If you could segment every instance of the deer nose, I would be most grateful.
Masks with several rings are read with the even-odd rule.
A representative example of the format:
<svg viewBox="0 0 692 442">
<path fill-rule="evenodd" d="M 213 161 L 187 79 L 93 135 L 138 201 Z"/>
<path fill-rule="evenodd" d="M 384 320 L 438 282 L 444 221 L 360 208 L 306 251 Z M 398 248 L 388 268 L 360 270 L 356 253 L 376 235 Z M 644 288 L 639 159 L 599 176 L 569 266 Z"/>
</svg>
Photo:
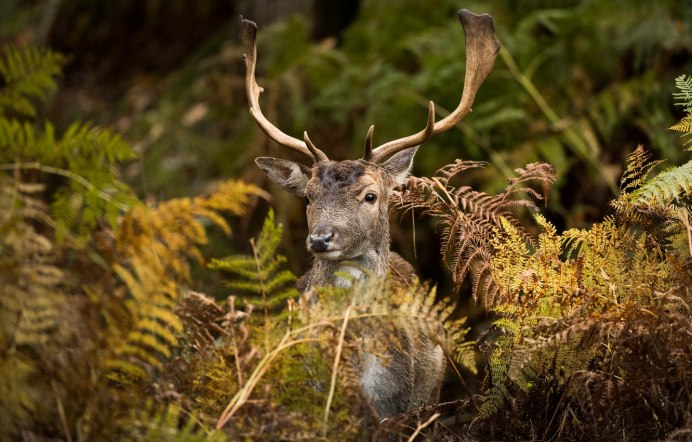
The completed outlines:
<svg viewBox="0 0 692 442">
<path fill-rule="evenodd" d="M 331 227 L 327 225 L 318 225 L 313 230 L 309 236 L 310 248 L 314 251 L 320 252 L 325 251 L 329 248 L 330 244 L 334 237 L 334 233 Z"/>
</svg>

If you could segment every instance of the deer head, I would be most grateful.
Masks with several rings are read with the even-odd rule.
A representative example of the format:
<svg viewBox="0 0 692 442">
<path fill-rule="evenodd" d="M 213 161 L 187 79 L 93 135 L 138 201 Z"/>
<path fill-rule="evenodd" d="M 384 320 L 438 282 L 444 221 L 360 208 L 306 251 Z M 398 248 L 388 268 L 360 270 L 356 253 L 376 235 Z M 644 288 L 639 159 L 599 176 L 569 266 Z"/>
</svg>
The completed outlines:
<svg viewBox="0 0 692 442">
<path fill-rule="evenodd" d="M 358 160 L 332 161 L 312 143 L 305 131 L 303 141 L 285 134 L 266 119 L 259 106 L 259 96 L 262 90 L 255 80 L 256 57 L 256 24 L 241 17 L 240 25 L 246 68 L 246 90 L 252 116 L 263 131 L 278 144 L 302 153 L 313 160 L 312 167 L 286 160 L 266 157 L 257 158 L 256 162 L 271 180 L 286 190 L 306 199 L 309 233 L 306 247 L 320 260 L 340 261 L 356 259 L 373 255 L 384 257 L 388 256 L 390 238 L 387 205 L 390 192 L 405 182 L 418 147 L 429 138 L 454 126 L 469 113 L 477 91 L 491 70 L 500 47 L 494 36 L 494 25 L 489 14 L 478 15 L 462 9 L 458 15 L 465 32 L 467 65 L 462 94 L 458 107 L 444 119 L 436 122 L 434 102 L 429 102 L 427 123 L 424 129 L 415 134 L 389 142 L 372 149 L 373 129 L 371 125 L 366 138 L 363 158 Z"/>
</svg>

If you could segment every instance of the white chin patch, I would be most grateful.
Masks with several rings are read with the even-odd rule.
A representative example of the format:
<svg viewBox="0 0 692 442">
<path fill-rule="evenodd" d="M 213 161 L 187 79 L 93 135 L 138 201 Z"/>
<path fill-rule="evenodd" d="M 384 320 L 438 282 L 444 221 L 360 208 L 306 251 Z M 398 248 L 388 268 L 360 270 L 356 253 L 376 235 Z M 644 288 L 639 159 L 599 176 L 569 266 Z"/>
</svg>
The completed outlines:
<svg viewBox="0 0 692 442">
<path fill-rule="evenodd" d="M 329 251 L 319 252 L 314 252 L 315 256 L 321 259 L 334 260 L 338 260 L 342 258 L 343 254 L 344 253 L 340 250 L 333 250 Z"/>
</svg>

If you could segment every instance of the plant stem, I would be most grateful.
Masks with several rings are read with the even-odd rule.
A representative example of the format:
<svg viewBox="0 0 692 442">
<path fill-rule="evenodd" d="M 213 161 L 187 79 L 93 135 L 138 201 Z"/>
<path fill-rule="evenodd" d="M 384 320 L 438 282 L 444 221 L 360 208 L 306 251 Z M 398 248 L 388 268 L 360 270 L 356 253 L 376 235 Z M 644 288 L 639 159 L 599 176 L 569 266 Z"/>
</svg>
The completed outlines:
<svg viewBox="0 0 692 442">
<path fill-rule="evenodd" d="M 353 305 L 349 305 L 345 313 L 339 337 L 339 340 L 333 365 L 329 392 L 325 408 L 325 412 L 323 426 L 323 436 L 326 437 L 328 426 L 327 427 L 330 409 L 335 389 L 337 373 L 343 347 L 346 328 Z"/>
</svg>

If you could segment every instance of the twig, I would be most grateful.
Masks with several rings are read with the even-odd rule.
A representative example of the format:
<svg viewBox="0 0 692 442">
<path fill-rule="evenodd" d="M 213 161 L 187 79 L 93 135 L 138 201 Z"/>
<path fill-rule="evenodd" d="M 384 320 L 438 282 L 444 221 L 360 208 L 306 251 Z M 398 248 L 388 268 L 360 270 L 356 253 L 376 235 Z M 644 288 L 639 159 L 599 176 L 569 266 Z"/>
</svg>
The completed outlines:
<svg viewBox="0 0 692 442">
<path fill-rule="evenodd" d="M 415 438 L 419 435 L 422 430 L 431 424 L 442 415 L 438 412 L 431 416 L 427 421 L 422 424 L 418 425 L 416 429 L 412 435 L 409 438 L 407 442 L 413 442 Z"/>
<path fill-rule="evenodd" d="M 577 372 L 574 372 L 570 377 L 566 383 L 562 394 L 557 404 L 550 420 L 544 430 L 544 434 L 543 435 L 542 440 L 546 440 L 547 435 L 550 428 L 559 410 L 559 408 L 562 403 L 564 399 L 571 382 Z"/>
<path fill-rule="evenodd" d="M 87 180 L 81 176 L 67 170 L 41 164 L 37 162 L 29 162 L 27 163 L 0 164 L 0 170 L 8 170 L 27 169 L 36 170 L 61 176 L 72 180 L 80 184 L 99 197 L 108 202 L 113 202 L 112 196 L 100 190 Z M 117 207 L 124 211 L 128 210 L 127 206 L 122 204 L 118 204 Z"/>
<path fill-rule="evenodd" d="M 55 395 L 58 411 L 60 418 L 61 425 L 67 442 L 72 442 L 72 439 L 64 409 L 62 402 L 60 398 L 56 382 L 52 379 L 51 384 Z"/>
<path fill-rule="evenodd" d="M 324 321 L 319 323 L 306 326 L 286 333 L 280 342 L 278 346 L 262 358 L 253 372 L 247 380 L 244 386 L 236 393 L 222 413 L 217 422 L 215 428 L 220 429 L 227 424 L 232 417 L 246 402 L 257 384 L 261 379 L 268 369 L 270 365 L 282 351 L 298 344 L 309 342 L 317 342 L 327 340 L 324 338 L 305 338 L 288 341 L 292 335 L 298 335 L 313 328 L 322 326 L 327 328 L 334 325 L 330 322 Z"/>
<path fill-rule="evenodd" d="M 258 251 L 255 242 L 251 237 L 250 242 L 253 254 L 254 261 L 258 275 L 260 275 L 259 280 L 261 292 L 264 317 L 264 337 L 265 351 L 269 352 L 269 330 L 270 328 L 269 319 L 267 297 L 267 290 L 265 286 L 265 282 L 263 277 L 264 273 L 262 268 L 260 259 L 258 255 Z"/>
<path fill-rule="evenodd" d="M 234 353 L 234 360 L 235 362 L 238 380 L 238 387 L 242 389 L 243 383 L 242 371 L 240 366 L 239 353 L 236 336 L 234 324 L 229 323 L 230 328 L 230 332 Z M 230 311 L 234 318 L 235 316 L 235 298 L 236 297 L 232 296 L 227 300 L 230 305 Z"/>
<path fill-rule="evenodd" d="M 480 412 L 480 409 L 473 399 L 473 396 L 465 382 L 462 376 L 453 360 L 445 348 L 442 344 L 438 335 L 436 341 L 440 347 L 453 368 L 456 374 L 460 381 L 463 388 L 467 394 L 472 405 L 477 412 Z"/>
<path fill-rule="evenodd" d="M 326 437 L 328 426 L 327 427 L 330 409 L 335 389 L 337 373 L 343 347 L 346 328 L 353 305 L 349 305 L 345 313 L 339 337 L 339 340 L 333 365 L 329 392 L 325 408 L 323 427 L 323 436 Z"/>
</svg>

